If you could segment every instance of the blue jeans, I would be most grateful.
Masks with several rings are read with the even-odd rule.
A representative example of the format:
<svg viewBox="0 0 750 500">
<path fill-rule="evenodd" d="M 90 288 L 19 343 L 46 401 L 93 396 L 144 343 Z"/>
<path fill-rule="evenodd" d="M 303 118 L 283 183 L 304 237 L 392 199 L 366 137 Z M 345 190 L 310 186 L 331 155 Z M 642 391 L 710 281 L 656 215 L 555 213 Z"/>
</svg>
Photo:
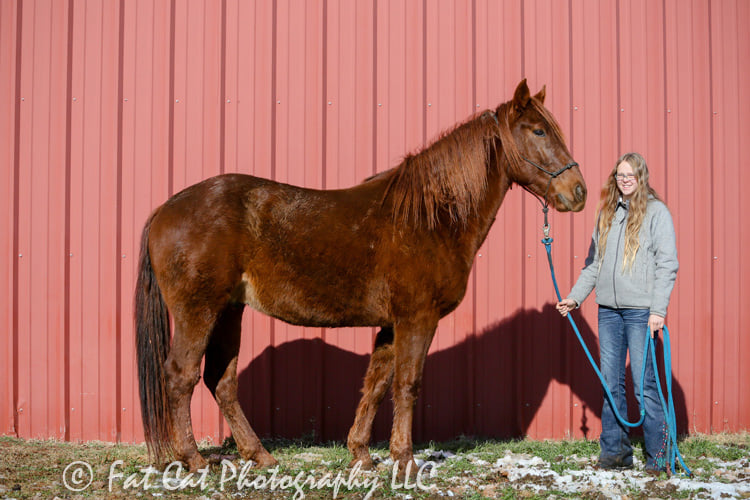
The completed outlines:
<svg viewBox="0 0 750 500">
<path fill-rule="evenodd" d="M 631 371 L 636 398 L 640 406 L 641 371 L 648 347 L 645 343 L 650 311 L 646 309 L 614 309 L 600 306 L 598 313 L 600 352 L 601 357 L 600 368 L 606 382 L 609 387 L 621 417 L 628 418 L 625 386 L 626 366 L 626 352 L 630 350 Z M 646 468 L 657 469 L 664 469 L 666 464 L 666 443 L 667 439 L 666 424 L 655 381 L 651 354 L 648 354 L 644 385 L 644 404 L 646 412 L 643 429 L 646 459 Z M 628 427 L 619 424 L 605 394 L 602 412 L 602 432 L 600 438 L 601 455 L 599 461 L 616 461 L 626 466 L 632 465 L 632 449 L 628 434 Z"/>
</svg>

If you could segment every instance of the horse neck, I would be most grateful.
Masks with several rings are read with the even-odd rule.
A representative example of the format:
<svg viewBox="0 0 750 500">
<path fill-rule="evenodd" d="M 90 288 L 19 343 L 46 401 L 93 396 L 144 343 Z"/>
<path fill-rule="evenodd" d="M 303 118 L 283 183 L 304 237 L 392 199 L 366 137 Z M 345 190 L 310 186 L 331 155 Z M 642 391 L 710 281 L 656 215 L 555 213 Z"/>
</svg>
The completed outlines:
<svg viewBox="0 0 750 500">
<path fill-rule="evenodd" d="M 487 182 L 487 187 L 484 197 L 477 203 L 476 212 L 466 223 L 443 228 L 447 238 L 452 238 L 459 243 L 459 251 L 467 258 L 473 259 L 486 238 L 507 192 L 512 184 L 504 164 L 498 167 L 490 167 Z M 498 149 L 498 156 L 502 158 L 502 151 Z"/>
</svg>

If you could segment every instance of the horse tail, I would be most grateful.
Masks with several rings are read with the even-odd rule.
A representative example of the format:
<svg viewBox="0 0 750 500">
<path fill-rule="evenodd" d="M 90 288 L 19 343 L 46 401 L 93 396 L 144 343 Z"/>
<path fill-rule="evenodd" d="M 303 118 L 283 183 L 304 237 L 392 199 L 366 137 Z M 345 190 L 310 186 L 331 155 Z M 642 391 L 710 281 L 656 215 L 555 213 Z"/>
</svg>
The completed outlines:
<svg viewBox="0 0 750 500">
<path fill-rule="evenodd" d="M 142 422 L 148 451 L 157 465 L 163 464 L 168 456 L 173 455 L 172 438 L 172 421 L 166 385 L 165 363 L 169 350 L 171 332 L 169 314 L 151 265 L 149 250 L 149 239 L 150 227 L 156 211 L 147 221 L 142 232 L 135 301 L 136 355 L 137 359 Z"/>
</svg>

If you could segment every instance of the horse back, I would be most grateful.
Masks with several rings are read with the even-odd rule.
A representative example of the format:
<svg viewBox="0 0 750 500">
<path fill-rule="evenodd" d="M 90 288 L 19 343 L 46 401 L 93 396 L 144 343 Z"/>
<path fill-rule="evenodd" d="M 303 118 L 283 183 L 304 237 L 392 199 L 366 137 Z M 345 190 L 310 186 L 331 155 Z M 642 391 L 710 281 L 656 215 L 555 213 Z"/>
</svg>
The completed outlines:
<svg viewBox="0 0 750 500">
<path fill-rule="evenodd" d="M 190 187 L 171 198 L 160 208 L 152 221 L 150 247 L 154 268 L 168 305 L 185 308 L 220 308 L 229 301 L 245 303 L 257 310 L 290 323 L 308 326 L 386 326 L 420 308 L 435 308 L 441 316 L 453 309 L 463 297 L 470 263 L 461 263 L 459 273 L 440 235 L 399 226 L 393 221 L 393 213 L 384 199 L 388 177 L 376 177 L 352 188 L 339 190 L 311 190 L 240 174 L 227 174 L 212 178 Z"/>
</svg>

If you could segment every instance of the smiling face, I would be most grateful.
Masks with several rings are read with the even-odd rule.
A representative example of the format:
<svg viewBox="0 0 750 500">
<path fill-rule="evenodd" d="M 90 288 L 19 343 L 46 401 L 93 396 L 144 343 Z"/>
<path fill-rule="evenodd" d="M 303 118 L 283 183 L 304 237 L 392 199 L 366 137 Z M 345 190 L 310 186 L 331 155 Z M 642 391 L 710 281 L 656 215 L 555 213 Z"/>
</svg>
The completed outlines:
<svg viewBox="0 0 750 500">
<path fill-rule="evenodd" d="M 617 166 L 615 176 L 618 188 L 624 200 L 628 200 L 638 188 L 638 178 L 634 173 L 632 165 L 628 161 L 623 161 Z"/>
</svg>

